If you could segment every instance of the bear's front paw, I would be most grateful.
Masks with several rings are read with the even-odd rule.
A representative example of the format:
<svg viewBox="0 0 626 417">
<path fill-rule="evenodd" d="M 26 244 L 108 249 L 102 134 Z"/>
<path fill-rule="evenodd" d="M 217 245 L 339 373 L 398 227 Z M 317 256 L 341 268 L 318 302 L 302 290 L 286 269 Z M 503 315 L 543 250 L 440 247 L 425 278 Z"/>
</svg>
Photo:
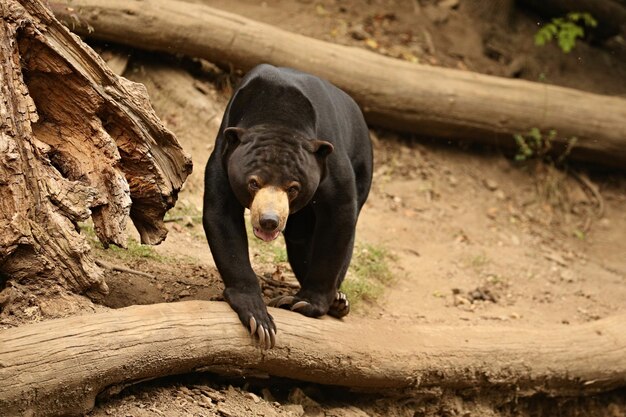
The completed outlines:
<svg viewBox="0 0 626 417">
<path fill-rule="evenodd" d="M 231 307 L 238 315 L 241 322 L 250 332 L 252 336 L 258 338 L 260 346 L 265 349 L 269 349 L 275 346 L 276 336 L 276 328 L 272 316 L 269 314 L 260 294 L 256 292 L 247 292 L 235 289 L 227 288 L 224 292 L 224 297 Z"/>
<path fill-rule="evenodd" d="M 300 292 L 294 296 L 280 296 L 271 300 L 268 305 L 274 307 L 289 309 L 309 317 L 319 317 L 328 313 L 330 305 L 326 297 L 313 294 L 305 294 Z"/>
<path fill-rule="evenodd" d="M 347 315 L 350 311 L 350 305 L 348 300 L 346 294 L 338 290 L 333 301 L 332 301 L 327 314 L 336 318 L 341 318 Z"/>
</svg>

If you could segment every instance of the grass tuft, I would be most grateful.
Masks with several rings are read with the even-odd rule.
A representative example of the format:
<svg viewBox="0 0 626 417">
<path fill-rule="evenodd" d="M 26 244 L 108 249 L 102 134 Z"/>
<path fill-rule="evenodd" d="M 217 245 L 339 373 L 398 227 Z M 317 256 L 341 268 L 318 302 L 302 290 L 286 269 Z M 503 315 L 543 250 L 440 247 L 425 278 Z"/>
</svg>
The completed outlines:
<svg viewBox="0 0 626 417">
<path fill-rule="evenodd" d="M 385 286 L 392 282 L 393 278 L 388 262 L 394 259 L 386 249 L 380 246 L 369 244 L 357 244 L 354 250 L 352 261 L 348 274 L 341 288 L 347 295 L 353 307 L 357 307 L 363 301 L 372 302 L 379 298 L 382 294 Z"/>
</svg>

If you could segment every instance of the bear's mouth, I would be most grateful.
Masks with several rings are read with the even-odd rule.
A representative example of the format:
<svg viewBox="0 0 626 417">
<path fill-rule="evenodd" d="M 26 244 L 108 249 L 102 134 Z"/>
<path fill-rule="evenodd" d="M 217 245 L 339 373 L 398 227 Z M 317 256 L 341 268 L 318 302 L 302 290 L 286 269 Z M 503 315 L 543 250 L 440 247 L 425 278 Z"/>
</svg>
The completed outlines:
<svg viewBox="0 0 626 417">
<path fill-rule="evenodd" d="M 266 242 L 268 242 L 272 241 L 276 239 L 280 233 L 279 229 L 273 230 L 275 231 L 269 232 L 265 231 L 260 228 L 254 227 L 253 230 L 256 237 Z"/>
</svg>

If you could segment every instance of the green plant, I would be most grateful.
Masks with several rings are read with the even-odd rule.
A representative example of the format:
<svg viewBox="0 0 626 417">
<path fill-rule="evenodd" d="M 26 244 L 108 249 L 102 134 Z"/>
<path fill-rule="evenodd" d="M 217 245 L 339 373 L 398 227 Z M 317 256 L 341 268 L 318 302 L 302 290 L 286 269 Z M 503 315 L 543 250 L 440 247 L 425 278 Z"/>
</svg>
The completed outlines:
<svg viewBox="0 0 626 417">
<path fill-rule="evenodd" d="M 109 250 L 121 259 L 131 260 L 140 258 L 153 260 L 163 262 L 167 259 L 156 252 L 151 246 L 142 244 L 133 238 L 129 238 L 127 242 L 127 248 L 125 249 L 112 245 L 107 249 Z"/>
<path fill-rule="evenodd" d="M 155 260 L 163 263 L 167 258 L 157 253 L 151 246 L 142 244 L 132 237 L 127 240 L 127 247 L 126 249 L 111 245 L 106 250 L 97 237 L 92 223 L 80 223 L 79 226 L 81 231 L 85 236 L 88 242 L 93 249 L 102 253 L 107 252 L 113 254 L 120 259 L 127 260 L 131 260 L 141 258 Z"/>
<path fill-rule="evenodd" d="M 515 161 L 524 161 L 535 158 L 546 159 L 551 162 L 562 163 L 569 154 L 577 141 L 577 137 L 573 137 L 568 140 L 563 152 L 554 160 L 552 156 L 554 153 L 554 141 L 557 136 L 557 131 L 552 129 L 545 134 L 540 131 L 540 129 L 533 127 L 525 134 L 514 134 L 513 137 L 517 146 L 517 152 L 515 156 Z"/>
<path fill-rule="evenodd" d="M 576 43 L 576 39 L 584 37 L 584 27 L 590 27 L 592 28 L 597 26 L 597 21 L 588 13 L 572 12 L 563 17 L 554 18 L 548 23 L 547 23 L 536 32 L 534 39 L 536 46 L 542 46 L 556 38 L 559 46 L 564 53 L 569 53 L 574 47 Z"/>
<path fill-rule="evenodd" d="M 387 261 L 394 259 L 385 248 L 370 244 L 357 244 L 354 250 L 353 256 L 348 275 L 343 283 L 341 288 L 346 294 L 352 305 L 357 306 L 361 300 L 374 301 L 382 294 L 385 285 L 392 281 L 392 274 Z"/>
</svg>

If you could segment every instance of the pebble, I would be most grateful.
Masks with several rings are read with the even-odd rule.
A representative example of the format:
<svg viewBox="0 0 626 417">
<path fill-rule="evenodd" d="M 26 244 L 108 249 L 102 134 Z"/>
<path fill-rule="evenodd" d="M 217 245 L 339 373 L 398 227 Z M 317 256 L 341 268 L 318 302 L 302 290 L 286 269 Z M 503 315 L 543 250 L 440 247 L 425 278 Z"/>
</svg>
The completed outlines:
<svg viewBox="0 0 626 417">
<path fill-rule="evenodd" d="M 459 5 L 459 0 L 444 0 L 442 1 L 441 1 L 437 4 L 438 6 L 443 8 L 454 9 L 458 7 Z"/>
<path fill-rule="evenodd" d="M 484 179 L 484 184 L 487 189 L 491 191 L 494 191 L 498 189 L 498 183 L 495 181 L 491 179 L 486 179 L 485 181 Z"/>
<path fill-rule="evenodd" d="M 245 395 L 249 398 L 255 403 L 259 403 L 260 402 L 260 398 L 255 394 L 251 392 L 247 392 Z"/>
</svg>

